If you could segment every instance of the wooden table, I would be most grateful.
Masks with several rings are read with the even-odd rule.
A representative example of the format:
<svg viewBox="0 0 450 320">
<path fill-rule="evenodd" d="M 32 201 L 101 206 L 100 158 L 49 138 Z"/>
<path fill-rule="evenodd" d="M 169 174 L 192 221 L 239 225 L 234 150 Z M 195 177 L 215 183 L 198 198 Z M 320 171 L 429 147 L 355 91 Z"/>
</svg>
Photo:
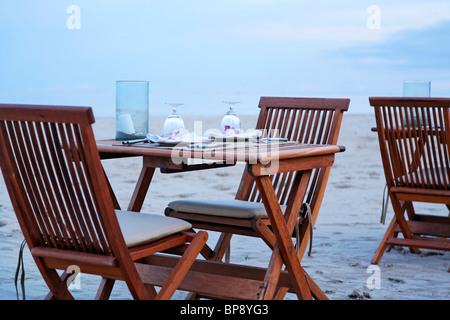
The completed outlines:
<svg viewBox="0 0 450 320">
<path fill-rule="evenodd" d="M 297 294 L 298 299 L 327 298 L 302 267 L 291 237 L 309 180 L 313 168 L 329 167 L 333 164 L 336 153 L 344 151 L 344 147 L 333 145 L 308 145 L 292 142 L 267 145 L 259 143 L 239 143 L 232 145 L 192 149 L 185 147 L 165 147 L 146 144 L 123 145 L 119 140 L 101 140 L 96 143 L 102 159 L 138 156 L 143 156 L 143 167 L 130 203 L 128 207 L 129 211 L 140 211 L 155 169 L 160 168 L 162 172 L 176 172 L 205 169 L 233 165 L 240 161 L 246 162 L 248 170 L 254 177 L 277 239 L 268 267 L 262 268 L 200 260 L 196 262 L 180 286 L 181 290 L 201 293 L 207 295 L 237 299 L 273 299 L 277 287 L 286 287 Z M 161 285 L 177 258 L 160 255 L 154 255 L 146 260 L 146 263 L 137 263 L 136 265 L 144 282 L 153 285 Z M 270 176 L 274 173 L 300 171 L 291 190 L 286 211 L 283 216 Z M 192 160 L 209 162 L 207 163 L 188 164 Z M 284 264 L 287 270 L 282 270 Z"/>
</svg>

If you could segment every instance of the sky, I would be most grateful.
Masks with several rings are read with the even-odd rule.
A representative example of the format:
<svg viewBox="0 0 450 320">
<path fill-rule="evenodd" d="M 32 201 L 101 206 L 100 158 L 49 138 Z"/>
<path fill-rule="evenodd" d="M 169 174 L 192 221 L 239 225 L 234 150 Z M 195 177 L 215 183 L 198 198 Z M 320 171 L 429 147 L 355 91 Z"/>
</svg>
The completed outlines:
<svg viewBox="0 0 450 320">
<path fill-rule="evenodd" d="M 261 96 L 283 96 L 351 98 L 350 113 L 372 113 L 368 100 L 368 96 L 401 96 L 403 80 L 431 80 L 431 96 L 450 97 L 450 0 L 416 1 L 354 0 L 342 1 L 322 0 L 310 1 L 288 0 L 77 0 L 1 0 L 0 5 L 0 102 L 92 106 L 96 116 L 115 116 L 115 81 L 120 80 L 149 80 L 150 115 L 165 115 L 170 111 L 165 102 L 182 102 L 179 114 L 223 114 L 227 107 L 221 101 L 233 100 L 242 102 L 235 107 L 238 114 L 258 114 L 257 104 Z"/>
</svg>

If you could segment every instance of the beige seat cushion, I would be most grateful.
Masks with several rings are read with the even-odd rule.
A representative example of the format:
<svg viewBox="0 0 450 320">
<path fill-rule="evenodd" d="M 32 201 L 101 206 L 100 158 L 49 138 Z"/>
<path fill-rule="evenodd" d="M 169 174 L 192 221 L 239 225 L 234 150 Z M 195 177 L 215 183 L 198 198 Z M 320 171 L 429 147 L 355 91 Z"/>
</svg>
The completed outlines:
<svg viewBox="0 0 450 320">
<path fill-rule="evenodd" d="M 132 247 L 150 242 L 184 231 L 191 229 L 191 224 L 183 220 L 155 214 L 141 213 L 120 210 L 116 210 L 116 215 L 126 243 L 128 247 Z"/>
<path fill-rule="evenodd" d="M 224 200 L 177 200 L 169 203 L 168 207 L 175 211 L 192 213 L 237 218 L 267 218 L 267 214 L 263 203 L 229 199 Z M 283 214 L 287 206 L 281 206 Z"/>
</svg>

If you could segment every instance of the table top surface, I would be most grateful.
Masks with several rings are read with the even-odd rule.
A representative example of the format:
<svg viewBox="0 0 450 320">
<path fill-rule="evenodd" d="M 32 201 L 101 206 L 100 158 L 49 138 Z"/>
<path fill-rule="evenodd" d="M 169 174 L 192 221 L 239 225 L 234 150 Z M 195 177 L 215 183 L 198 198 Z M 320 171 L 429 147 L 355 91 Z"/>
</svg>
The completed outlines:
<svg viewBox="0 0 450 320">
<path fill-rule="evenodd" d="M 111 139 L 97 141 L 97 146 L 100 153 L 108 153 L 117 155 L 140 156 L 191 158 L 205 159 L 214 160 L 253 161 L 263 162 L 277 160 L 291 159 L 333 154 L 344 151 L 346 147 L 335 145 L 326 145 L 304 144 L 290 141 L 286 142 L 269 143 L 259 143 L 250 141 L 240 142 L 218 142 L 200 145 L 190 146 L 186 144 L 181 144 L 173 146 L 153 144 L 149 143 L 123 144 L 122 141 Z"/>
</svg>

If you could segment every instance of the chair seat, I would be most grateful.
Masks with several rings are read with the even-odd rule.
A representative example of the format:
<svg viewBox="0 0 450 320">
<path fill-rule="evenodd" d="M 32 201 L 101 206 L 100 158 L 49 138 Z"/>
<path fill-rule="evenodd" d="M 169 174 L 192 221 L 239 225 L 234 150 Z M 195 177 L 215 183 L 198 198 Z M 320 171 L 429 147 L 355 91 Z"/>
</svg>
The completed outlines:
<svg viewBox="0 0 450 320">
<path fill-rule="evenodd" d="M 168 207 L 173 210 L 181 212 L 218 216 L 247 219 L 250 218 L 266 218 L 268 217 L 263 203 L 238 200 L 233 199 L 219 200 L 195 200 L 192 199 L 188 200 L 177 200 L 169 203 Z M 287 207 L 282 204 L 281 208 L 284 214 Z"/>
<path fill-rule="evenodd" d="M 121 210 L 116 210 L 117 218 L 127 246 L 130 247 L 146 244 L 177 233 L 189 230 L 193 227 L 191 224 L 180 219 L 163 216 L 161 215 L 127 211 Z"/>
</svg>

